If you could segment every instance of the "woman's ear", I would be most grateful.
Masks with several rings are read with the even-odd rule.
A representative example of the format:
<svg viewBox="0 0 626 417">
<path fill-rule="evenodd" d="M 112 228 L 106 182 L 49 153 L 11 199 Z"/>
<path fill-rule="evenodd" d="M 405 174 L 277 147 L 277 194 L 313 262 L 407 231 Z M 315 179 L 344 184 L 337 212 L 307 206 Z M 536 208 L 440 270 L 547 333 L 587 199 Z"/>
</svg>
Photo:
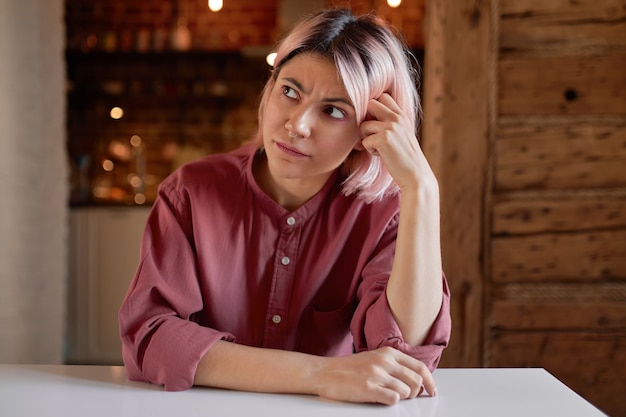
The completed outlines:
<svg viewBox="0 0 626 417">
<path fill-rule="evenodd" d="M 360 152 L 366 150 L 362 142 L 365 137 L 363 136 L 364 137 L 360 137 L 356 144 L 354 145 L 353 149 Z M 361 126 L 362 123 L 368 120 L 370 120 L 370 116 L 367 112 L 358 122 L 360 135 L 362 135 Z"/>
</svg>

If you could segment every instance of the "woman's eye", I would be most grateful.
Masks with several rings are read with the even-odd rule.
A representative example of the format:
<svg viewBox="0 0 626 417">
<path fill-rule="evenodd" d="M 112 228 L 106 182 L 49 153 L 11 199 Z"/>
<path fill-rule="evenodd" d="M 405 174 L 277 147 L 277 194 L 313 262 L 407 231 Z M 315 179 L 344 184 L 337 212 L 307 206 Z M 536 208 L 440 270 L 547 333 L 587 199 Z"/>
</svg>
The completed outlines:
<svg viewBox="0 0 626 417">
<path fill-rule="evenodd" d="M 297 97 L 297 94 L 295 90 L 292 88 L 288 86 L 284 86 L 283 89 L 283 94 L 288 97 L 294 99 L 298 98 Z"/>
<path fill-rule="evenodd" d="M 344 118 L 345 116 L 344 112 L 337 108 L 338 107 L 332 107 L 332 106 L 326 108 L 326 112 L 330 117 L 338 119 Z"/>
</svg>

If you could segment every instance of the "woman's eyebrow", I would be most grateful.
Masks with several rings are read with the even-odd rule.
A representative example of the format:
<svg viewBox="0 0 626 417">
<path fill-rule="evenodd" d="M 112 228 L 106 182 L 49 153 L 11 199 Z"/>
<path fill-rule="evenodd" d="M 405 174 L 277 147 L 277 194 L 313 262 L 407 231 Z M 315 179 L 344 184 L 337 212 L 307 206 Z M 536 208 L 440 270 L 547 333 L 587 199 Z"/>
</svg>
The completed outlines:
<svg viewBox="0 0 626 417">
<path fill-rule="evenodd" d="M 343 103 L 353 108 L 354 108 L 353 104 L 348 100 L 346 98 L 340 97 L 328 97 L 323 99 L 324 102 L 334 103 L 339 102 Z M 284 81 L 285 80 L 295 85 L 299 90 L 304 92 L 304 93 L 309 95 L 310 91 L 306 90 L 302 84 L 297 80 L 291 77 L 284 77 Z"/>
<path fill-rule="evenodd" d="M 303 86 L 300 82 L 293 78 L 289 77 L 284 77 L 285 80 L 288 81 L 293 84 L 300 90 L 304 92 L 305 94 L 309 94 L 311 92 L 306 90 L 305 90 Z"/>
</svg>

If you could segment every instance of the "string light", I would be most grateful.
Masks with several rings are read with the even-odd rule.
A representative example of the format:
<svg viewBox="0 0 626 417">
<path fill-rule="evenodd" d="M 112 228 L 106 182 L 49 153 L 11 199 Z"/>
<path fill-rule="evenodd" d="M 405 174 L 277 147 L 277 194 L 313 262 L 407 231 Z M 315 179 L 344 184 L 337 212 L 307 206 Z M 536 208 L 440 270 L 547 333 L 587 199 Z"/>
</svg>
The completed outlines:
<svg viewBox="0 0 626 417">
<path fill-rule="evenodd" d="M 117 120 L 117 119 L 121 119 L 124 113 L 123 109 L 119 107 L 113 107 L 110 111 L 110 117 Z"/>
<path fill-rule="evenodd" d="M 114 167 L 115 167 L 114 162 L 109 159 L 105 159 L 102 164 L 102 168 L 106 171 L 109 172 L 113 171 Z"/>
<path fill-rule="evenodd" d="M 387 0 L 388 5 L 393 8 L 396 8 L 401 4 L 401 0 Z"/>
<path fill-rule="evenodd" d="M 267 64 L 273 67 L 274 65 L 277 54 L 274 51 L 266 56 L 266 60 Z"/>
<path fill-rule="evenodd" d="M 220 11 L 222 9 L 223 5 L 223 0 L 208 0 L 208 7 L 209 7 L 211 11 L 216 12 Z"/>
</svg>

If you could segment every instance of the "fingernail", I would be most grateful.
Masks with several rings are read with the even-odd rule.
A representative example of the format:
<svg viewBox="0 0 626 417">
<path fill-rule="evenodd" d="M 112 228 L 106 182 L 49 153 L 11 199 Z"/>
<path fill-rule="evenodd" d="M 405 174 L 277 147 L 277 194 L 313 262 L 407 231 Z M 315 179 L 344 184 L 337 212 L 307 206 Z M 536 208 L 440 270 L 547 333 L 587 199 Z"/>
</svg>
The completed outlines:
<svg viewBox="0 0 626 417">
<path fill-rule="evenodd" d="M 435 388 L 433 391 L 432 396 L 435 397 L 438 395 L 438 390 Z"/>
</svg>

